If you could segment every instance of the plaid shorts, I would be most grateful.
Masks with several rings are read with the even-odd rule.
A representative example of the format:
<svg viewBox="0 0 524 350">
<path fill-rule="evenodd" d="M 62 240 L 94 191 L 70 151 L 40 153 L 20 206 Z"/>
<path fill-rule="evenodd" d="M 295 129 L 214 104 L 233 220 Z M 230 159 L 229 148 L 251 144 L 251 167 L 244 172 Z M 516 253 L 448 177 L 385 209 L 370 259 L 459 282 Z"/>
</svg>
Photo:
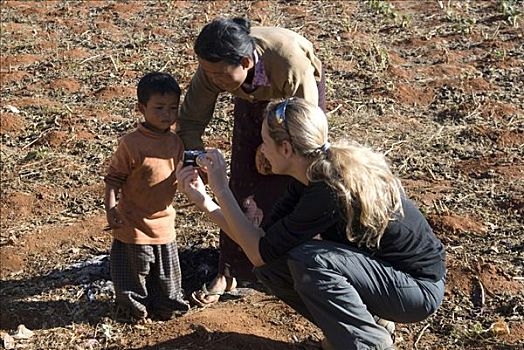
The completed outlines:
<svg viewBox="0 0 524 350">
<path fill-rule="evenodd" d="M 174 313 L 183 313 L 189 310 L 188 304 L 184 297 L 181 282 L 181 272 L 176 242 L 159 245 L 147 245 L 127 244 L 114 239 L 112 245 L 110 256 L 110 269 L 115 291 L 116 303 L 133 317 L 142 318 L 155 315 L 161 318 L 169 318 Z"/>
</svg>

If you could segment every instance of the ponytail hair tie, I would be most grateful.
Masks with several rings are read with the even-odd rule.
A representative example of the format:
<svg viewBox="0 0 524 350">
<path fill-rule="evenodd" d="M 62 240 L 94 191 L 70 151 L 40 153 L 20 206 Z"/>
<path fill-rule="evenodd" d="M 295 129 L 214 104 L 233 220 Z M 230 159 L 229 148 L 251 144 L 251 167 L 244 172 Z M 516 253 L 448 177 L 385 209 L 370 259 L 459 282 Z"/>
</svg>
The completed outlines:
<svg viewBox="0 0 524 350">
<path fill-rule="evenodd" d="M 328 151 L 330 147 L 330 143 L 326 141 L 320 148 L 320 149 L 323 153 L 327 153 L 327 151 Z"/>
</svg>

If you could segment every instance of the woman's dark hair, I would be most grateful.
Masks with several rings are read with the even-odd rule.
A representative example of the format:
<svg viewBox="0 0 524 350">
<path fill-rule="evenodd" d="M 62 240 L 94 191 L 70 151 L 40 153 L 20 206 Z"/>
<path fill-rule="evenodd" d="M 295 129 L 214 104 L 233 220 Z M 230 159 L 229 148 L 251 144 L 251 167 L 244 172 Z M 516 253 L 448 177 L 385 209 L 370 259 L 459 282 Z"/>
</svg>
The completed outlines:
<svg viewBox="0 0 524 350">
<path fill-rule="evenodd" d="M 167 93 L 173 93 L 179 96 L 181 95 L 181 90 L 176 80 L 171 75 L 167 73 L 157 72 L 152 72 L 147 74 L 141 78 L 138 84 L 137 91 L 137 97 L 140 104 L 146 105 L 150 98 L 154 94 L 159 94 L 163 95 Z"/>
<path fill-rule="evenodd" d="M 251 57 L 255 49 L 255 41 L 250 35 L 250 21 L 240 17 L 231 19 L 218 18 L 207 24 L 202 30 L 195 41 L 194 50 L 198 57 L 204 60 L 215 63 L 222 61 L 234 65 L 239 65 L 243 57 Z"/>
</svg>

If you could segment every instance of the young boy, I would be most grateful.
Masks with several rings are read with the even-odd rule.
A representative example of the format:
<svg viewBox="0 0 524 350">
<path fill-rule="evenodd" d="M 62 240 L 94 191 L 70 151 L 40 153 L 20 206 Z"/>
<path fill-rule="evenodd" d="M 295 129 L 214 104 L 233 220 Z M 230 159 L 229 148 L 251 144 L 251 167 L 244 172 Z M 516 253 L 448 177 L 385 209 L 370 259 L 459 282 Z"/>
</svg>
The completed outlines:
<svg viewBox="0 0 524 350">
<path fill-rule="evenodd" d="M 181 275 L 174 228 L 175 212 L 172 203 L 176 189 L 175 167 L 182 158 L 184 148 L 180 138 L 170 130 L 177 119 L 181 90 L 174 78 L 166 73 L 154 72 L 146 75 L 141 79 L 137 87 L 138 109 L 145 119 L 135 130 L 121 138 L 117 149 L 111 160 L 107 174 L 104 179 L 106 185 L 105 198 L 105 206 L 108 223 L 112 230 L 113 240 L 110 256 L 110 268 L 115 291 L 117 306 L 130 316 L 137 319 L 149 317 L 166 320 L 189 311 L 189 304 L 184 298 L 181 283 Z"/>
</svg>

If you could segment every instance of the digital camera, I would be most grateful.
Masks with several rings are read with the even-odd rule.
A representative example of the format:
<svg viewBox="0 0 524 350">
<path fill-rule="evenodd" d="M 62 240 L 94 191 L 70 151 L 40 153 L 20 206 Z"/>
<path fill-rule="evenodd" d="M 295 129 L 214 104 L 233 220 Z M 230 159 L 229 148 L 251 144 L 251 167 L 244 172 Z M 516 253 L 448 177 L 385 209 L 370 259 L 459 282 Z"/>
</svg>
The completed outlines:
<svg viewBox="0 0 524 350">
<path fill-rule="evenodd" d="M 204 150 L 185 150 L 183 156 L 183 167 L 187 166 L 200 167 L 197 163 L 197 158 L 202 155 L 206 153 Z"/>
</svg>

